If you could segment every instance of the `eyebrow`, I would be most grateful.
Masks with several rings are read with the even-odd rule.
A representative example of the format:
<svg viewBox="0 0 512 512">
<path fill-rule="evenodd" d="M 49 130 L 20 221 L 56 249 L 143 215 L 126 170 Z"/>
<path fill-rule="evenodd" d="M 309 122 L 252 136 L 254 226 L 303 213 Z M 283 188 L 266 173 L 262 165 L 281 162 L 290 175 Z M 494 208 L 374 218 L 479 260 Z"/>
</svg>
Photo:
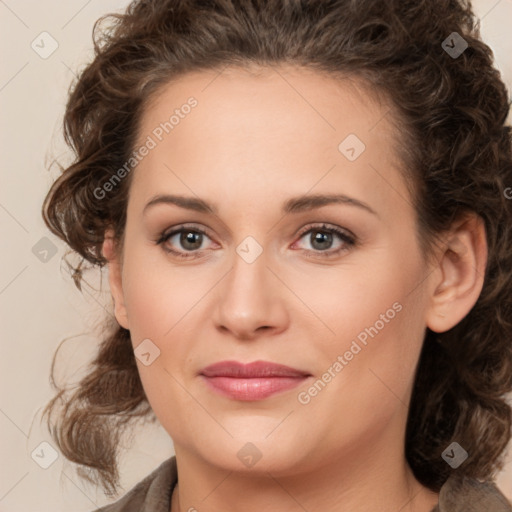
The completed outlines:
<svg viewBox="0 0 512 512">
<path fill-rule="evenodd" d="M 283 205 L 282 210 L 282 214 L 297 213 L 311 210 L 332 204 L 345 204 L 358 207 L 378 216 L 378 214 L 367 204 L 357 199 L 341 194 L 316 194 L 312 195 L 304 195 L 288 199 Z M 149 208 L 158 204 L 171 204 L 182 208 L 191 210 L 202 213 L 218 214 L 218 208 L 214 205 L 210 204 L 202 199 L 192 197 L 177 195 L 161 194 L 153 197 L 145 206 L 142 213 L 145 214 Z"/>
</svg>

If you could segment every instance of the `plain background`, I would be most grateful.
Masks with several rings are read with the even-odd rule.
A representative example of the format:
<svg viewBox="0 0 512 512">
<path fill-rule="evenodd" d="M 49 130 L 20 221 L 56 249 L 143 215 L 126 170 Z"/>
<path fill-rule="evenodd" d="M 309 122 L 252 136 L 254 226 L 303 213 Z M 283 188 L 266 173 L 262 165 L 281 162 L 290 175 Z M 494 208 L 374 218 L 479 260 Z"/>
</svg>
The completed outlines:
<svg viewBox="0 0 512 512">
<path fill-rule="evenodd" d="M 70 161 L 61 133 L 61 125 L 68 87 L 77 71 L 92 57 L 91 31 L 95 19 L 108 12 L 124 10 L 127 0 L 80 0 L 56 1 L 0 0 L 0 30 L 3 54 L 0 76 L 0 103 L 2 109 L 0 215 L 1 236 L 0 305 L 2 328 L 0 427 L 1 436 L 0 511 L 17 512 L 69 512 L 90 511 L 114 500 L 79 478 L 72 463 L 43 443 L 48 443 L 56 448 L 44 424 L 40 422 L 42 408 L 54 394 L 49 382 L 50 359 L 62 339 L 71 338 L 62 346 L 57 363 L 63 381 L 77 381 L 86 364 L 94 354 L 98 340 L 90 328 L 112 309 L 106 273 L 103 273 L 103 290 L 99 292 L 101 272 L 89 272 L 86 277 L 91 284 L 82 294 L 75 288 L 62 260 L 67 247 L 46 230 L 40 214 L 42 201 L 50 185 L 59 174 L 58 167 L 49 165 L 55 157 L 64 164 Z M 135 430 L 135 435 L 126 441 L 127 450 L 119 460 L 124 493 L 174 452 L 172 442 L 162 426 L 149 424 Z M 511 37 L 512 0 L 478 0 L 473 4 L 482 24 L 482 35 L 495 52 L 497 64 L 510 91 L 512 83 Z M 512 501 L 512 452 L 506 469 L 498 478 L 498 486 Z M 49 57 L 45 55 L 53 46 L 59 45 Z M 50 465 L 52 452 L 58 458 Z"/>
</svg>

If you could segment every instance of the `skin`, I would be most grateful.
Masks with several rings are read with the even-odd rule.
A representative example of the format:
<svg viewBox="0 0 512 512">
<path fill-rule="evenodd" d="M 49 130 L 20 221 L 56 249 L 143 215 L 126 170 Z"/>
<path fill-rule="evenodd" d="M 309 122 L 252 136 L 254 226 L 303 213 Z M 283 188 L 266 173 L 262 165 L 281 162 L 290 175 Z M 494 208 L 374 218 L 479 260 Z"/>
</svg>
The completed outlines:
<svg viewBox="0 0 512 512">
<path fill-rule="evenodd" d="M 132 175 L 123 252 L 117 252 L 108 229 L 102 251 L 109 260 L 109 280 L 118 322 L 130 331 L 134 349 L 147 337 L 160 349 L 160 355 L 148 367 L 136 359 L 141 379 L 153 411 L 174 442 L 180 479 L 170 511 L 284 511 L 338 511 L 429 512 L 439 498 L 416 480 L 406 462 L 403 445 L 409 400 L 426 327 L 440 333 L 457 324 L 470 311 L 481 291 L 487 252 L 482 221 L 473 215 L 460 219 L 443 235 L 433 261 L 426 261 L 419 247 L 416 216 L 393 144 L 400 138 L 391 121 L 390 107 L 353 81 L 337 80 L 305 69 L 284 66 L 278 69 L 206 71 L 190 73 L 165 86 L 147 107 L 140 123 L 139 144 L 192 95 L 199 103 L 139 164 Z M 261 401 L 241 402 L 214 393 L 197 375 L 207 365 L 227 359 L 248 362 L 265 359 L 312 373 L 305 384 Z M 365 328 L 370 327 L 397 302 L 403 307 L 308 404 L 301 404 L 296 397 L 319 379 Z M 208 232 L 187 250 L 198 258 L 180 259 L 155 243 L 162 233 L 182 223 L 192 223 Z M 375 213 L 351 204 L 331 204 L 307 212 L 282 214 L 281 207 L 288 198 L 315 193 L 340 193 L 366 203 Z M 201 198 L 217 207 L 217 214 L 193 212 L 170 204 L 157 204 L 143 213 L 144 206 L 157 194 L 177 194 Z M 358 239 L 352 247 L 334 235 L 321 246 L 307 229 L 324 223 L 350 231 Z M 338 150 L 339 143 L 351 132 L 364 142 L 366 150 L 352 163 Z M 248 235 L 255 239 L 264 252 L 250 265 L 235 250 Z M 254 466 L 246 467 L 236 454 L 249 441 L 263 454 Z M 164 245 L 187 254 L 178 234 Z M 344 247 L 342 253 L 326 258 L 321 254 Z"/>
</svg>

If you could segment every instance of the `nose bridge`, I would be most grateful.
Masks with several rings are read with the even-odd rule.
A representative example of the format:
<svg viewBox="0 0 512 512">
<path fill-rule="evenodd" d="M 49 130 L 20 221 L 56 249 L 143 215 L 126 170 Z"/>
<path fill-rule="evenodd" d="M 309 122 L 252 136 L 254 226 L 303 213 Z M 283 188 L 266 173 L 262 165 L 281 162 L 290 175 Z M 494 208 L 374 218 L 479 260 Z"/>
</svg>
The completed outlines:
<svg viewBox="0 0 512 512">
<path fill-rule="evenodd" d="M 223 284 L 218 303 L 215 321 L 218 327 L 223 327 L 239 337 L 252 337 L 257 329 L 262 327 L 271 328 L 280 328 L 285 320 L 284 308 L 278 288 L 279 284 L 268 267 L 269 263 L 268 253 L 254 237 L 248 236 L 235 249 L 235 253 L 233 257 L 233 265 Z"/>
</svg>

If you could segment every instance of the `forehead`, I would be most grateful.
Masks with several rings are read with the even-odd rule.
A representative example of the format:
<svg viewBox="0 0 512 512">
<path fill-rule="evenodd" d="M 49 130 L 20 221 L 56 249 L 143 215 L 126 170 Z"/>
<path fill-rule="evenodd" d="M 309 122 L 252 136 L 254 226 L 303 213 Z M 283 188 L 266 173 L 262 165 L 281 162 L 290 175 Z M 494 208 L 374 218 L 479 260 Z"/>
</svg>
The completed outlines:
<svg viewBox="0 0 512 512">
<path fill-rule="evenodd" d="M 151 139 L 152 148 L 137 166 L 132 185 L 144 196 L 162 191 L 161 187 L 208 197 L 217 202 L 222 191 L 233 187 L 238 193 L 263 192 L 269 185 L 292 194 L 306 193 L 317 181 L 324 191 L 343 185 L 344 192 L 379 194 L 376 185 L 401 189 L 403 194 L 407 194 L 398 171 L 399 162 L 394 148 L 399 136 L 393 126 L 390 105 L 358 80 L 349 78 L 337 79 L 305 68 L 281 67 L 248 69 L 232 68 L 188 73 L 163 86 L 145 107 L 139 128 L 138 147 Z"/>
<path fill-rule="evenodd" d="M 199 108 L 194 108 L 194 117 L 216 122 L 213 126 L 194 123 L 194 131 L 198 137 L 214 130 L 220 136 L 225 128 L 231 132 L 238 127 L 244 127 L 243 134 L 260 135 L 270 134 L 270 129 L 282 127 L 289 133 L 300 130 L 304 126 L 297 126 L 297 122 L 309 123 L 309 139 L 324 135 L 326 130 L 334 132 L 348 128 L 364 137 L 392 109 L 383 94 L 361 79 L 349 76 L 336 77 L 307 68 L 288 65 L 276 67 L 261 67 L 253 65 L 247 68 L 231 67 L 219 70 L 198 70 L 179 76 L 160 88 L 145 105 L 140 128 L 140 135 L 145 135 L 166 120 L 192 97 L 197 100 Z M 172 134 L 178 136 L 187 129 L 182 127 Z M 391 127 L 384 122 L 379 129 L 386 131 Z"/>
</svg>

